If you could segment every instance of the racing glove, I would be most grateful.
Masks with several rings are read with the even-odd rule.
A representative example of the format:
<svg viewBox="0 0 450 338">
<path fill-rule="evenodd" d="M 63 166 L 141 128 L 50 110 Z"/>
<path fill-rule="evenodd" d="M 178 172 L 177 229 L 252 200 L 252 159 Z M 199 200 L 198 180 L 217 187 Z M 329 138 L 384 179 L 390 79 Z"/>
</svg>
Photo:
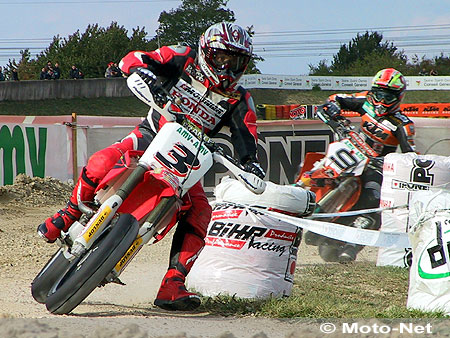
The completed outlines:
<svg viewBox="0 0 450 338">
<path fill-rule="evenodd" d="M 166 91 L 157 78 L 150 70 L 142 67 L 140 67 L 135 70 L 143 80 L 149 87 L 151 93 L 155 102 L 158 106 L 162 107 L 166 104 L 168 100 L 167 98 Z"/>
<path fill-rule="evenodd" d="M 262 179 L 264 178 L 266 173 L 264 171 L 258 162 L 250 160 L 243 164 L 243 166 L 245 171 L 253 174 Z"/>
<path fill-rule="evenodd" d="M 341 110 L 340 106 L 339 105 L 336 101 L 329 101 L 323 105 L 323 110 L 330 118 L 335 120 L 336 119 L 340 116 Z"/>
</svg>

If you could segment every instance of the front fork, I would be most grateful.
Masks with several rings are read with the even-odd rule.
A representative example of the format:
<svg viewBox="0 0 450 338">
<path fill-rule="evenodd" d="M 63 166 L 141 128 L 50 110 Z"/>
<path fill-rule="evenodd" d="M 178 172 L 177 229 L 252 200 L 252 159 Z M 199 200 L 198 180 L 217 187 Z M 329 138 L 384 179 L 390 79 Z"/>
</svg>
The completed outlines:
<svg viewBox="0 0 450 338">
<path fill-rule="evenodd" d="M 106 278 L 106 282 L 113 282 L 121 284 L 118 278 L 120 275 L 145 244 L 149 242 L 153 239 L 152 245 L 156 241 L 155 237 L 168 226 L 170 226 L 173 218 L 174 213 L 178 212 L 181 206 L 181 200 L 175 195 L 162 198 L 160 202 L 150 213 L 140 228 L 136 238 L 124 255 L 118 262 L 110 274 Z"/>
<path fill-rule="evenodd" d="M 78 205 L 84 213 L 93 215 L 85 227 L 75 227 L 70 236 L 74 235 L 76 237 L 71 248 L 71 254 L 76 257 L 79 257 L 88 250 L 91 246 L 98 238 L 103 231 L 110 222 L 123 202 L 137 185 L 141 182 L 147 169 L 144 165 L 138 165 L 117 191 L 116 193 L 107 199 L 95 213 L 88 207 L 82 203 Z M 79 234 L 72 233 L 78 229 L 81 230 Z"/>
</svg>

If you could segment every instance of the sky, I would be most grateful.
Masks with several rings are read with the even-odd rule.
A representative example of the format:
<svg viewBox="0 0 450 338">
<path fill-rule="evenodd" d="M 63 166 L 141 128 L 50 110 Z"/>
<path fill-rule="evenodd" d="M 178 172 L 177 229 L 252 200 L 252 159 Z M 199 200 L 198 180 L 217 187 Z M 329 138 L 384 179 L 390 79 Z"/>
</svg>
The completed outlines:
<svg viewBox="0 0 450 338">
<path fill-rule="evenodd" d="M 358 0 L 318 0 L 314 1 L 298 0 L 229 0 L 226 7 L 234 12 L 237 23 L 244 27 L 253 26 L 255 33 L 253 40 L 255 53 L 266 60 L 257 64 L 262 74 L 297 75 L 309 74 L 309 65 L 317 66 L 321 60 L 327 60 L 329 65 L 342 44 L 346 44 L 359 33 L 376 32 L 383 34 L 384 41 L 393 42 L 399 49 L 403 49 L 410 59 L 414 54 L 430 58 L 439 54 L 450 55 L 450 0 L 435 0 L 431 1 L 417 0 Z M 103 27 L 108 27 L 113 20 L 130 32 L 137 27 L 144 27 L 150 37 L 154 36 L 157 28 L 159 13 L 180 7 L 181 0 L 6 0 L 0 0 L 0 10 L 3 14 L 0 23 L 0 66 L 6 65 L 9 59 L 19 59 L 19 50 L 29 47 L 33 57 L 48 46 L 54 36 L 67 37 L 79 29 L 83 33 L 88 25 L 97 23 Z"/>
</svg>

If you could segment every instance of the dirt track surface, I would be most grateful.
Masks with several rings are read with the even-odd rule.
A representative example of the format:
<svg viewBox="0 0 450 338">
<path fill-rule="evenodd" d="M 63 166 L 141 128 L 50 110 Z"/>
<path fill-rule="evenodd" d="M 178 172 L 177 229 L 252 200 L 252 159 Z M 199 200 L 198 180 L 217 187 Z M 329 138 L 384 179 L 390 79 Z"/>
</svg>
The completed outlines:
<svg viewBox="0 0 450 338">
<path fill-rule="evenodd" d="M 72 187 L 53 179 L 31 179 L 25 176 L 18 176 L 14 185 L 0 188 L 0 338 L 50 337 L 69 337 L 73 338 L 90 337 L 100 338 L 165 337 L 261 337 L 322 337 L 316 321 L 283 320 L 248 317 L 243 318 L 217 317 L 202 312 L 182 313 L 168 312 L 155 307 L 153 302 L 161 280 L 167 267 L 170 237 L 153 246 L 146 246 L 133 261 L 120 278 L 127 286 L 111 285 L 97 289 L 68 316 L 55 316 L 48 312 L 44 305 L 35 302 L 30 293 L 30 283 L 36 275 L 56 250 L 56 244 L 47 244 L 37 237 L 35 230 L 38 224 L 64 206 Z M 322 263 L 314 248 L 301 245 L 298 256 L 298 265 L 316 263 Z M 366 249 L 359 255 L 358 260 L 374 260 L 376 255 L 375 249 Z"/>
</svg>

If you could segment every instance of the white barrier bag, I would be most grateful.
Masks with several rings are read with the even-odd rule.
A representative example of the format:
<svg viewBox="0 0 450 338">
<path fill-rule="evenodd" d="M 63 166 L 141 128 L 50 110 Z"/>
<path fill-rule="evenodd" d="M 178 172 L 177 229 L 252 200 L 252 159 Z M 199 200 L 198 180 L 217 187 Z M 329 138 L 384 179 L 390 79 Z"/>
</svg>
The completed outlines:
<svg viewBox="0 0 450 338">
<path fill-rule="evenodd" d="M 310 196 L 306 190 L 297 186 L 289 185 L 279 185 L 269 181 L 266 181 L 266 189 L 262 194 L 258 195 L 245 188 L 244 185 L 237 180 L 227 176 L 222 178 L 221 183 L 216 186 L 214 193 L 217 201 L 226 201 L 249 206 L 256 206 L 274 209 L 301 215 L 308 211 L 310 207 Z"/>
<path fill-rule="evenodd" d="M 450 190 L 437 192 L 431 191 L 414 193 L 411 200 L 411 221 L 414 220 L 414 224 L 409 232 L 409 236 L 413 251 L 408 294 L 407 307 L 427 311 L 444 311 L 446 315 L 450 315 L 450 257 L 449 253 L 450 243 Z"/>
<path fill-rule="evenodd" d="M 305 212 L 305 205 L 302 198 L 303 194 L 299 194 L 295 204 L 296 195 L 292 188 L 302 190 L 304 189 L 288 186 L 272 186 L 261 195 L 266 194 L 262 201 L 258 201 L 258 195 L 249 192 L 240 182 L 228 178 L 216 187 L 216 194 L 221 201 L 213 201 L 213 212 L 211 221 L 208 227 L 204 248 L 200 254 L 187 277 L 186 284 L 188 288 L 193 288 L 206 296 L 215 296 L 221 294 L 234 295 L 241 298 L 260 298 L 289 296 L 292 288 L 298 248 L 301 240 L 301 228 L 274 218 L 232 203 L 226 202 L 232 200 L 236 203 L 258 205 L 269 204 L 278 209 L 298 214 Z M 287 203 L 279 196 L 289 190 Z"/>
<path fill-rule="evenodd" d="M 205 246 L 196 261 L 187 277 L 186 284 L 188 288 L 192 288 L 206 296 L 214 296 L 222 294 L 244 298 L 261 298 L 285 296 L 290 296 L 293 281 L 298 248 L 301 238 L 301 229 L 283 222 L 272 220 L 267 216 L 262 220 L 250 211 L 244 208 L 238 208 L 234 205 L 227 203 L 215 203 L 211 222 L 210 222 L 205 240 Z"/>
<path fill-rule="evenodd" d="M 386 156 L 384 160 L 383 171 L 383 181 L 381 190 L 380 207 L 392 207 L 405 205 L 409 204 L 412 193 L 416 191 L 426 191 L 433 187 L 443 186 L 450 181 L 450 157 L 435 155 L 420 155 L 413 153 L 391 153 Z M 380 231 L 387 232 L 408 232 L 410 225 L 408 208 L 400 208 L 398 209 L 383 211 Z M 377 266 L 390 266 L 409 267 L 411 260 L 411 249 L 380 248 L 378 251 Z"/>
</svg>

